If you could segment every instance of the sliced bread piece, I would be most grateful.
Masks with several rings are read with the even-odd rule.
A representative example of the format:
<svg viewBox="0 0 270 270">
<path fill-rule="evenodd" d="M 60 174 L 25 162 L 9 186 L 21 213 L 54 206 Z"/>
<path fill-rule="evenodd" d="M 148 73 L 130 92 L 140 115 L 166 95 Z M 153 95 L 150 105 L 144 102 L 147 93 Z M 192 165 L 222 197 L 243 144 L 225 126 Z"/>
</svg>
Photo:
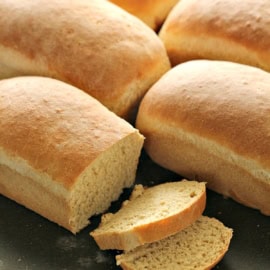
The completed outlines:
<svg viewBox="0 0 270 270">
<path fill-rule="evenodd" d="M 210 218 L 205 216 L 202 216 L 190 226 L 176 234 L 160 241 L 145 245 L 120 255 L 116 256 L 117 264 L 126 270 L 145 270 L 149 269 L 176 270 L 193 270 L 195 269 L 200 270 L 211 269 L 221 260 L 227 251 L 232 237 L 232 229 L 226 227 L 219 221 L 214 218 Z"/>
<path fill-rule="evenodd" d="M 206 192 L 205 183 L 200 183 L 196 181 L 184 181 L 173 182 L 162 184 L 149 188 L 144 188 L 140 185 L 136 186 L 129 200 L 125 202 L 120 210 L 114 214 L 109 213 L 103 216 L 101 223 L 97 229 L 90 233 L 94 238 L 100 249 L 108 249 L 129 250 L 144 244 L 160 240 L 178 232 L 187 227 L 200 217 L 205 208 L 206 200 Z"/>
</svg>

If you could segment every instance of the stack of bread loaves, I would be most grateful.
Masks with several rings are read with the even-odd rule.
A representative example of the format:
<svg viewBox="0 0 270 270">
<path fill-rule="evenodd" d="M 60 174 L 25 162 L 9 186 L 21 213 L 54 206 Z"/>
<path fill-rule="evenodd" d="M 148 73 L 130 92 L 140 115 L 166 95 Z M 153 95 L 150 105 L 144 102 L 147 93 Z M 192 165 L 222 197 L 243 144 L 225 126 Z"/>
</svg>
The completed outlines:
<svg viewBox="0 0 270 270">
<path fill-rule="evenodd" d="M 142 97 L 152 84 L 165 72 L 171 67 L 163 44 L 154 31 L 142 22 L 119 7 L 107 1 L 93 0 L 52 0 L 48 1 L 42 0 L 19 0 L 0 1 L 0 78 L 6 78 L 21 75 L 41 75 L 58 79 L 80 88 L 97 99 L 112 111 L 125 119 L 132 120 L 137 107 Z"/>
<path fill-rule="evenodd" d="M 124 202 L 122 208 L 114 214 L 110 213 L 103 216 L 102 221 L 98 228 L 91 233 L 98 245 L 102 249 L 117 249 L 124 250 L 124 253 L 116 256 L 117 264 L 124 269 L 134 270 L 153 269 L 163 269 L 167 270 L 176 269 L 209 269 L 218 263 L 225 254 L 228 249 L 232 235 L 232 230 L 226 227 L 220 221 L 202 215 L 206 202 L 206 198 L 205 183 L 200 183 L 196 181 L 189 181 L 184 180 L 177 182 L 170 182 L 152 187 L 148 188 L 144 188 L 140 185 L 136 186 L 129 200 Z"/>
<path fill-rule="evenodd" d="M 117 264 L 127 270 L 156 269 L 210 269 L 220 261 L 228 249 L 233 232 L 216 219 L 203 216 L 206 202 L 205 181 L 208 187 L 245 205 L 259 210 L 266 215 L 270 215 L 270 127 L 269 123 L 270 103 L 269 87 L 270 83 L 270 61 L 270 0 L 225 1 L 217 0 L 149 0 L 145 1 L 99 0 L 0 0 L 0 193 L 31 209 L 74 233 L 88 225 L 90 216 L 106 212 L 112 201 L 118 199 L 123 189 L 134 185 L 137 167 L 143 143 L 147 154 L 158 164 L 188 179 L 183 181 L 166 183 L 148 188 L 137 185 L 130 198 L 117 213 L 103 215 L 101 225 L 90 233 L 100 248 L 123 250 L 123 254 L 116 256 Z"/>
<path fill-rule="evenodd" d="M 134 183 L 138 160 L 143 142 L 143 136 L 124 120 L 117 117 L 114 113 L 128 120 L 134 119 L 134 112 L 144 94 L 157 79 L 170 68 L 170 63 L 163 44 L 154 31 L 138 19 L 108 1 L 69 0 L 5 1 L 0 1 L 0 98 L 0 193 L 22 204 L 75 233 L 87 225 L 90 216 L 105 211 L 113 200 L 117 199 L 123 188 L 129 187 Z M 33 77 L 38 75 L 48 78 Z M 22 75 L 26 77 L 15 77 Z"/>
</svg>

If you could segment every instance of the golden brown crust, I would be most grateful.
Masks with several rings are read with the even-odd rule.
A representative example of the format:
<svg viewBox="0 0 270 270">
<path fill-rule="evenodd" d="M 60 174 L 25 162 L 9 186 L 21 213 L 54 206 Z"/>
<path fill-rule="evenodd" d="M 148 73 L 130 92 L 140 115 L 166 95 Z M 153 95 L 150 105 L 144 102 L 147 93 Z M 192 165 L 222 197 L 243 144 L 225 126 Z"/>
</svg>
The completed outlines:
<svg viewBox="0 0 270 270">
<path fill-rule="evenodd" d="M 32 167 L 40 172 L 51 176 L 53 180 L 60 182 L 68 189 L 72 187 L 78 176 L 87 167 L 103 152 L 111 146 L 132 132 L 133 128 L 124 121 L 108 110 L 97 101 L 78 89 L 62 82 L 53 79 L 37 77 L 20 77 L 0 81 L 0 150 L 3 149 L 9 156 L 22 158 Z"/>
<path fill-rule="evenodd" d="M 0 19 L 0 56 L 3 65 L 10 69 L 10 76 L 19 75 L 43 75 L 53 77 L 72 84 L 90 94 L 99 100 L 107 107 L 124 117 L 128 117 L 129 113 L 152 84 L 170 67 L 166 52 L 162 43 L 153 31 L 147 27 L 136 18 L 112 4 L 105 1 L 94 0 L 90 1 L 85 0 L 71 1 L 47 1 L 43 0 L 35 1 L 26 0 L 22 1 L 0 1 L 0 11 L 2 15 Z"/>
<path fill-rule="evenodd" d="M 259 69 L 234 63 L 202 60 L 198 60 L 182 64 L 172 70 L 157 83 L 152 88 L 145 97 L 140 107 L 136 125 L 146 138 L 145 146 L 147 151 L 155 161 L 185 177 L 206 181 L 209 187 L 246 205 L 260 209 L 264 214 L 270 215 L 270 184 L 269 180 L 270 154 L 268 117 L 270 104 L 270 97 L 268 89 L 270 78 L 269 74 Z"/>
<path fill-rule="evenodd" d="M 89 218 L 106 210 L 112 202 L 118 198 L 123 189 L 132 185 L 135 179 L 138 160 L 143 142 L 143 137 L 128 123 L 110 111 L 99 102 L 79 89 L 60 81 L 50 78 L 25 76 L 0 81 L 0 186 L 0 193 L 16 201 L 64 227 L 75 234 L 89 223 Z"/>
<path fill-rule="evenodd" d="M 266 0 L 260 0 L 255 3 L 251 0 L 234 2 L 233 0 L 226 1 L 216 0 L 212 1 L 206 0 L 199 1 L 193 0 L 182 0 L 171 13 L 165 23 L 160 33 L 160 37 L 164 42 L 171 60 L 174 65 L 184 61 L 201 58 L 227 60 L 258 66 L 266 70 L 270 70 L 270 58 L 269 54 L 270 40 L 270 3 Z"/>
<path fill-rule="evenodd" d="M 30 178 L 22 175 L 4 165 L 0 164 L 0 193 L 22 205 L 30 209 L 52 221 L 58 224 L 75 233 L 76 232 L 69 222 L 70 210 L 65 197 L 58 194 L 53 193 L 48 189 L 42 185 Z"/>
<path fill-rule="evenodd" d="M 144 0 L 142 4 L 142 0 L 108 0 L 110 1 L 124 9 L 130 13 L 138 17 L 143 21 L 150 27 L 155 30 L 159 30 L 158 29 L 162 24 L 173 7 L 179 0 Z"/>
<path fill-rule="evenodd" d="M 267 138 L 270 131 L 269 127 L 266 123 L 269 109 L 270 99 L 268 88 L 270 81 L 270 77 L 268 73 L 256 68 L 228 62 L 201 60 L 194 60 L 180 65 L 169 72 L 153 87 L 142 103 L 141 108 L 141 113 L 154 118 L 158 118 L 163 122 L 173 125 L 192 133 L 199 134 L 210 140 L 214 140 L 226 147 L 240 154 L 241 153 L 250 158 L 256 157 L 260 163 L 268 167 L 270 166 L 270 150 Z M 143 121 L 142 114 L 138 121 Z"/>
</svg>

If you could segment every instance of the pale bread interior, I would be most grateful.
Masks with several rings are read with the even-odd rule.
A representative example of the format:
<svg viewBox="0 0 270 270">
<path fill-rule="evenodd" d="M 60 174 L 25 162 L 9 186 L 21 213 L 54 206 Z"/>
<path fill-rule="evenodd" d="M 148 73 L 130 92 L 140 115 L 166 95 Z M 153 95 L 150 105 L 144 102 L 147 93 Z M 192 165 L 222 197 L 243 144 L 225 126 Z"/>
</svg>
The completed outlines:
<svg viewBox="0 0 270 270">
<path fill-rule="evenodd" d="M 123 269 L 135 270 L 160 269 L 166 270 L 179 269 L 179 270 L 210 269 L 220 261 L 228 249 L 232 235 L 232 230 L 226 227 L 216 219 L 202 216 L 190 226 L 175 235 L 159 241 L 142 246 L 121 255 L 116 256 L 117 265 L 121 265 Z"/>
<path fill-rule="evenodd" d="M 137 185 L 134 190 L 130 199 L 124 203 L 121 209 L 114 214 L 107 214 L 102 217 L 102 221 L 99 227 L 91 233 L 97 243 L 101 249 L 121 249 L 128 250 L 143 244 L 159 240 L 175 233 L 193 223 L 202 213 L 205 207 L 206 200 L 205 191 L 205 183 L 200 183 L 196 181 L 184 181 L 171 182 L 144 189 L 141 185 Z"/>
</svg>

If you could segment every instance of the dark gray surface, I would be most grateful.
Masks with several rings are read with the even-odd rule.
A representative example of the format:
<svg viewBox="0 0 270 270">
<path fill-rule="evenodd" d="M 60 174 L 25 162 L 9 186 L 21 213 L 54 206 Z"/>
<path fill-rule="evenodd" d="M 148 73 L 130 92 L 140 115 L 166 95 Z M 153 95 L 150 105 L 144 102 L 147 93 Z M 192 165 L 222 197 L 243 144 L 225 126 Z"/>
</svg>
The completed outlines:
<svg viewBox="0 0 270 270">
<path fill-rule="evenodd" d="M 92 218 L 89 226 L 75 236 L 64 229 L 50 222 L 38 215 L 8 199 L 0 195 L 0 270 L 86 270 L 84 269 L 97 270 L 120 269 L 115 266 L 114 256 L 117 252 L 105 252 L 99 250 L 89 235 L 89 232 L 96 227 L 99 221 L 99 217 Z M 241 269 L 248 270 L 270 270 L 270 217 L 264 216 L 257 211 L 243 206 L 229 199 L 225 199 L 220 195 L 208 190 L 207 203 L 205 214 L 212 217 L 216 217 L 226 225 L 234 229 L 234 235 L 228 252 L 224 258 L 215 269 L 224 270 L 237 270 Z M 159 167 L 151 162 L 144 154 L 140 164 L 137 177 L 137 183 L 142 183 L 146 185 L 151 185 L 171 180 L 178 180 L 182 178 Z M 128 197 L 129 190 L 126 190 L 119 201 L 113 204 L 111 208 L 114 211 L 120 206 L 120 201 Z"/>
</svg>

